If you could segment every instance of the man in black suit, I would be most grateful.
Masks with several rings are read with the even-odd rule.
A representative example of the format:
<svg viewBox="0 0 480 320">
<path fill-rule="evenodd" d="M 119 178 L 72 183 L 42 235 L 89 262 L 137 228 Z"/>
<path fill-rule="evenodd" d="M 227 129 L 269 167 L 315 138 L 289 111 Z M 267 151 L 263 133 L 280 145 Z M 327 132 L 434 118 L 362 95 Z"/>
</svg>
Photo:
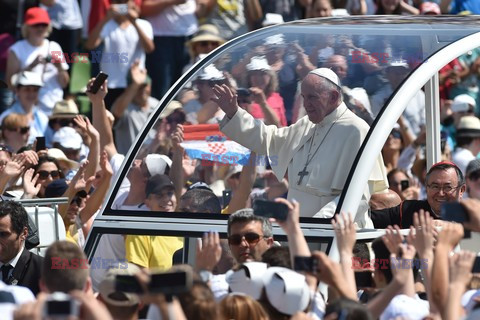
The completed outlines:
<svg viewBox="0 0 480 320">
<path fill-rule="evenodd" d="M 460 169 L 453 162 L 443 161 L 433 165 L 428 172 L 426 178 L 426 182 L 427 200 L 406 200 L 394 207 L 380 210 L 371 210 L 371 217 L 375 228 L 385 228 L 390 225 L 397 225 L 403 229 L 409 228 L 413 223 L 413 215 L 421 209 L 428 211 L 434 219 L 441 219 L 441 205 L 445 202 L 460 201 L 465 191 L 465 179 Z"/>
<path fill-rule="evenodd" d="M 0 204 L 0 271 L 3 282 L 10 285 L 20 285 L 28 288 L 36 295 L 39 291 L 39 282 L 43 258 L 37 255 L 32 253 L 25 248 L 25 241 L 28 235 L 28 215 L 25 209 L 20 203 L 13 201 L 2 201 Z"/>
</svg>

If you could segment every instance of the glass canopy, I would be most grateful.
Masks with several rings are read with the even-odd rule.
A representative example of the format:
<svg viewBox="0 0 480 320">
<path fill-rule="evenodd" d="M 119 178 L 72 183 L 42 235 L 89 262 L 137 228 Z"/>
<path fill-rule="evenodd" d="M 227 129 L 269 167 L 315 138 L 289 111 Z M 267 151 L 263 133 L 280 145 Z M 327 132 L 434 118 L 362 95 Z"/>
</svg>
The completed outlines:
<svg viewBox="0 0 480 320">
<path fill-rule="evenodd" d="M 172 139 L 177 123 L 182 122 L 194 131 L 198 129 L 198 124 L 211 125 L 208 130 L 219 130 L 216 126 L 225 114 L 211 101 L 213 84 L 226 83 L 237 91 L 239 105 L 265 124 L 288 126 L 305 116 L 300 89 L 301 80 L 312 68 L 329 67 L 338 74 L 345 92 L 344 100 L 349 108 L 371 126 L 369 137 L 375 129 L 387 132 L 378 142 L 383 145 L 397 118 L 390 120 L 392 126 L 378 128 L 381 116 L 388 116 L 387 108 L 399 108 L 396 113 L 401 114 L 409 101 L 402 101 L 394 106 L 388 105 L 400 88 L 410 81 L 416 82 L 411 77 L 419 68 L 429 66 L 431 58 L 456 42 L 480 31 L 480 18 L 472 16 L 458 17 L 443 16 L 419 17 L 368 16 L 362 17 L 311 19 L 298 21 L 255 31 L 230 41 L 202 59 L 183 75 L 164 97 L 145 125 L 143 131 L 132 146 L 117 174 L 117 178 L 111 189 L 108 200 L 93 226 L 93 235 L 106 231 L 104 222 L 122 221 L 119 225 L 107 224 L 112 227 L 133 228 L 137 234 L 140 228 L 150 235 L 157 233 L 183 235 L 203 229 L 195 227 L 196 223 L 225 226 L 226 215 L 200 212 L 191 213 L 183 212 L 177 207 L 176 212 L 151 211 L 143 203 L 135 206 L 119 206 L 117 201 L 133 190 L 145 187 L 145 159 L 150 154 L 161 154 L 173 161 Z M 203 182 L 210 186 L 221 200 L 227 201 L 229 196 L 235 197 L 236 175 L 242 170 L 240 157 L 222 156 L 225 151 L 212 150 L 211 145 L 207 143 L 207 151 L 197 153 L 187 150 L 183 163 L 182 178 L 189 183 Z M 286 188 L 288 182 L 276 179 L 269 173 L 269 162 L 276 161 L 257 154 L 256 167 L 257 175 L 264 177 L 259 186 L 282 186 Z M 262 81 L 268 83 L 262 88 L 276 116 L 271 116 L 254 101 L 255 87 L 262 87 Z M 429 116 L 422 109 L 409 124 L 413 133 L 419 133 L 423 125 L 416 120 Z M 314 228 L 317 224 L 330 223 L 326 220 L 302 216 L 303 226 Z M 350 176 L 342 191 L 344 196 L 348 185 L 353 183 Z M 456 56 L 466 53 L 467 49 L 463 47 L 456 52 Z M 441 67 L 432 64 L 431 72 L 436 73 Z M 346 171 L 355 171 L 356 160 L 351 168 L 345 168 Z M 420 83 L 414 83 L 421 88 L 431 77 Z M 425 94 L 421 91 L 418 98 L 425 99 Z M 270 70 L 262 73 L 256 72 L 265 70 L 266 63 Z M 147 224 L 130 224 L 143 221 Z M 316 235 L 305 232 L 312 237 Z M 211 144 L 218 141 L 210 140 Z M 122 233 L 118 230 L 112 233 Z"/>
</svg>

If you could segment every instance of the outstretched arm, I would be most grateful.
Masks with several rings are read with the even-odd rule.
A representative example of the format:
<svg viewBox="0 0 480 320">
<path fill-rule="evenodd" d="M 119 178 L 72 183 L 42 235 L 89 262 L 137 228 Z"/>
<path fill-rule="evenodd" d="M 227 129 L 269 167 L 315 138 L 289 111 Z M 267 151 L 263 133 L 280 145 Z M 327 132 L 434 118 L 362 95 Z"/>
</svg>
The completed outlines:
<svg viewBox="0 0 480 320">
<path fill-rule="evenodd" d="M 107 86 L 108 80 L 104 83 L 96 94 L 89 92 L 90 88 L 94 82 L 95 78 L 91 78 L 87 86 L 87 94 L 92 104 L 92 117 L 93 125 L 98 131 L 100 135 L 100 149 L 107 151 L 109 158 L 110 159 L 118 153 L 114 143 L 112 128 L 111 124 L 107 116 L 107 110 L 105 104 L 104 99 L 108 91 Z"/>
</svg>

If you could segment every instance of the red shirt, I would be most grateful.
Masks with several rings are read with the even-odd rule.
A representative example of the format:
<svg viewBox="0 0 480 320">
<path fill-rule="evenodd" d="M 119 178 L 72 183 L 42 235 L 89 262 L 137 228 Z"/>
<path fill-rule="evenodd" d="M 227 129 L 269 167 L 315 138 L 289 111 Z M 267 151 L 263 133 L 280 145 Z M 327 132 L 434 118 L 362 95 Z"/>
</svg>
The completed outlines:
<svg viewBox="0 0 480 320">
<path fill-rule="evenodd" d="M 287 124 L 283 99 L 278 92 L 273 92 L 267 99 L 267 103 L 277 115 L 280 121 L 281 126 L 286 126 Z M 264 119 L 264 115 L 262 110 L 259 104 L 253 103 L 250 107 L 248 111 L 254 118 L 259 119 Z"/>
</svg>

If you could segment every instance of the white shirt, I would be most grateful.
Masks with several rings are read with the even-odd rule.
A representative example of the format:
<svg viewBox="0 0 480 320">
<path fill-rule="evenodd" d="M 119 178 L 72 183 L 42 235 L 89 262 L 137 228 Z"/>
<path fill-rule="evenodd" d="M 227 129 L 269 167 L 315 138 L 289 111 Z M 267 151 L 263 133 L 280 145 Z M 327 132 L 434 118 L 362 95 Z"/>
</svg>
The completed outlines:
<svg viewBox="0 0 480 320">
<path fill-rule="evenodd" d="M 146 55 L 144 50 L 141 45 L 138 33 L 132 23 L 124 29 L 119 26 L 115 20 L 109 20 L 102 29 L 100 37 L 103 41 L 104 45 L 100 67 L 102 71 L 109 75 L 108 82 L 108 88 L 127 88 L 127 77 L 130 71 L 131 66 L 135 60 L 139 60 L 141 69 L 145 69 L 145 59 Z M 147 21 L 142 19 L 136 19 L 136 23 L 149 39 L 153 39 L 153 33 L 151 24 Z"/>
<path fill-rule="evenodd" d="M 57 79 L 58 74 L 58 70 L 51 62 L 46 64 L 39 64 L 32 69 L 31 71 L 42 75 L 44 86 L 40 89 L 39 96 L 40 108 L 48 115 L 50 115 L 55 103 L 63 99 L 63 89 Z M 60 59 L 63 57 L 63 53 L 62 49 L 58 43 L 45 39 L 40 47 L 33 46 L 26 40 L 17 41 L 10 49 L 19 60 L 21 69 L 25 68 L 33 62 L 38 56 L 45 57 L 49 56 Z M 69 69 L 67 62 L 62 62 L 62 67 L 65 71 Z"/>
<path fill-rule="evenodd" d="M 185 4 L 174 5 L 167 8 L 157 15 L 148 17 L 147 20 L 152 24 L 154 36 L 189 36 L 196 32 L 198 28 L 198 23 L 195 15 L 196 5 L 196 0 L 186 0 Z"/>
</svg>

